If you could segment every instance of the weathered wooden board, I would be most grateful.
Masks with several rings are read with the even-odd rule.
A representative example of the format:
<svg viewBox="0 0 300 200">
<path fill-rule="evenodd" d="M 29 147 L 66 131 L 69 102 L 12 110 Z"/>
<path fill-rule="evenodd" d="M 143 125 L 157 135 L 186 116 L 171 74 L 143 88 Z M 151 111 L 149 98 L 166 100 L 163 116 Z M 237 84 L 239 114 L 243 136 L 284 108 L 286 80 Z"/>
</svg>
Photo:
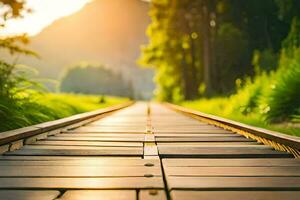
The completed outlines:
<svg viewBox="0 0 300 200">
<path fill-rule="evenodd" d="M 119 133 L 119 132 L 123 133 L 121 132 L 128 133 L 145 133 L 146 131 L 146 129 L 144 128 L 139 130 L 131 128 L 117 128 L 116 126 L 116 128 L 94 127 L 89 127 L 83 128 L 84 127 L 76 129 L 76 131 L 85 132 L 95 133 L 100 132 L 114 132 Z"/>
<path fill-rule="evenodd" d="M 138 199 L 141 200 L 167 200 L 166 194 L 164 190 L 158 190 L 152 189 L 154 190 L 140 190 L 138 194 Z"/>
<path fill-rule="evenodd" d="M 164 184 L 161 177 L 129 177 L 119 178 L 113 177 L 115 178 L 0 178 L 0 189 L 51 189 L 55 188 L 66 189 L 151 189 L 155 188 L 160 189 L 164 188 Z"/>
<path fill-rule="evenodd" d="M 13 166 L 15 167 L 7 166 L 0 166 L 0 177 L 67 177 L 72 178 L 87 177 L 119 177 L 142 177 L 150 175 L 155 176 L 161 176 L 161 170 L 159 167 L 131 166 L 71 166 Z"/>
<path fill-rule="evenodd" d="M 57 136 L 53 136 L 48 138 L 47 139 L 47 140 L 64 141 L 91 141 L 114 142 L 143 142 L 144 140 L 144 138 L 140 137 L 132 138 L 128 138 L 124 137 L 120 138 L 102 137 L 65 137 Z"/>
<path fill-rule="evenodd" d="M 187 147 L 194 148 L 214 148 L 212 147 L 221 148 L 234 148 L 251 149 L 273 149 L 272 147 L 264 145 L 249 145 L 229 144 L 225 144 L 221 143 L 216 145 L 207 144 L 203 144 L 200 143 L 192 145 L 190 144 L 187 145 L 183 144 L 177 144 L 176 146 L 179 148 L 189 148 Z M 162 144 L 158 143 L 158 147 L 166 148 L 169 147 L 175 147 L 175 145 Z"/>
<path fill-rule="evenodd" d="M 271 176 L 276 177 L 285 176 L 289 177 L 290 176 L 296 177 L 296 176 L 300 177 L 300 166 L 286 167 L 231 167 L 233 166 L 227 167 L 185 167 L 179 166 L 181 167 L 164 167 L 164 170 L 168 177 L 169 176 L 180 176 L 203 177 L 209 177 L 214 176 L 212 177 L 227 176 L 233 176 L 237 177 L 239 176 L 243 177 L 248 176 L 254 176 L 258 177 Z"/>
<path fill-rule="evenodd" d="M 151 159 L 146 160 L 142 159 L 126 159 L 126 157 L 119 159 L 121 158 L 113 158 L 113 157 L 108 159 L 106 158 L 100 158 L 80 159 L 82 158 L 76 159 L 55 159 L 54 157 L 52 161 L 51 159 L 45 160 L 37 158 L 34 160 L 1 160 L 0 162 L 0 166 L 120 166 L 118 167 L 127 166 L 135 166 L 156 167 L 160 167 L 160 161 L 156 159 L 151 160 Z M 17 158 L 22 156 L 13 156 Z"/>
<path fill-rule="evenodd" d="M 56 136 L 63 137 L 97 137 L 102 138 L 100 137 L 109 138 L 113 138 L 117 137 L 117 138 L 121 137 L 130 138 L 143 138 L 145 134 L 139 134 L 133 133 L 135 134 L 125 133 L 92 133 L 83 132 L 85 133 L 78 133 L 66 132 L 64 133 L 59 134 Z"/>
<path fill-rule="evenodd" d="M 180 131 L 187 132 L 195 132 L 199 131 L 200 133 L 204 131 L 207 131 L 212 132 L 216 131 L 219 132 L 217 131 L 228 132 L 223 130 L 225 129 L 217 128 L 212 126 L 200 127 L 195 128 L 181 127 L 173 127 L 173 126 L 168 128 L 166 127 L 155 127 L 154 125 L 153 129 L 156 133 L 156 131 L 159 132 L 166 132 L 164 131 L 173 132 L 171 131 L 180 132 Z"/>
<path fill-rule="evenodd" d="M 14 156 L 4 155 L 5 156 L 0 156 L 0 161 L 8 160 L 9 162 L 10 160 L 21 161 L 60 161 L 64 160 L 69 161 L 67 160 L 74 161 L 81 160 L 85 162 L 88 161 L 95 161 L 104 160 L 102 161 L 111 160 L 129 160 L 127 159 L 134 160 L 140 160 L 141 158 L 141 156 L 111 156 L 113 157 L 105 156 L 90 156 L 86 155 L 80 156 L 45 156 L 41 155 L 35 156 L 25 155 L 27 156 L 18 155 Z"/>
<path fill-rule="evenodd" d="M 162 134 L 154 134 L 156 138 L 160 138 L 169 137 L 177 138 L 184 137 L 184 138 L 189 137 L 228 137 L 226 136 L 235 137 L 240 137 L 242 136 L 237 134 L 231 133 L 204 133 L 200 134 L 196 133 L 184 133 L 180 134 L 178 133 L 176 134 L 164 133 Z"/>
<path fill-rule="evenodd" d="M 231 148 L 219 147 L 158 147 L 159 153 L 160 156 L 165 157 L 185 157 L 218 158 L 262 158 L 275 157 L 284 158 L 293 157 L 292 155 L 285 152 L 281 152 L 267 149 L 244 148 L 238 147 L 240 148 L 229 147 Z"/>
<path fill-rule="evenodd" d="M 220 199 L 225 200 L 299 200 L 300 192 L 300 191 L 189 191 L 175 190 L 170 192 L 172 200 L 183 200 L 181 199 L 188 200 L 216 200 Z"/>
<path fill-rule="evenodd" d="M 300 177 L 178 177 L 168 176 L 167 179 L 169 190 L 174 189 L 188 189 L 211 190 L 220 190 L 224 189 L 229 190 L 300 190 Z"/>
<path fill-rule="evenodd" d="M 144 146 L 144 156 L 158 156 L 158 150 L 156 144 L 151 142 L 152 143 L 145 143 Z"/>
<path fill-rule="evenodd" d="M 154 130 L 153 132 L 156 134 L 160 134 L 171 133 L 176 134 L 176 133 L 180 134 L 185 133 L 191 133 L 189 134 L 196 133 L 200 134 L 203 133 L 207 134 L 214 133 L 231 133 L 227 131 L 222 129 L 210 130 L 198 129 L 200 130 L 172 130 L 174 131 L 170 130 Z"/>
<path fill-rule="evenodd" d="M 5 155 L 26 155 L 31 156 L 35 155 L 66 156 L 134 156 L 143 155 L 143 149 L 141 148 L 137 148 L 127 149 L 121 148 L 111 149 L 107 149 L 101 148 L 103 149 L 23 149 L 5 153 Z"/>
<path fill-rule="evenodd" d="M 257 159 L 253 158 L 255 159 L 163 159 L 162 162 L 164 166 L 185 167 L 225 167 L 229 166 L 236 167 L 243 167 L 241 166 L 250 167 L 263 167 L 284 166 L 298 166 L 300 169 L 300 159 L 289 158 L 281 159 L 268 159 L 270 158 L 262 159 Z"/>
<path fill-rule="evenodd" d="M 162 146 L 201 146 L 205 145 L 204 146 L 208 145 L 213 146 L 232 145 L 255 145 L 266 146 L 253 141 L 249 141 L 251 142 L 157 142 L 157 145 Z"/>
<path fill-rule="evenodd" d="M 90 200 L 94 200 L 98 199 L 105 200 L 136 200 L 137 195 L 135 190 L 69 190 L 65 192 L 62 197 L 61 197 L 57 200 L 84 200 L 82 199 Z"/>
<path fill-rule="evenodd" d="M 206 137 L 182 137 L 178 138 L 170 137 L 166 137 L 162 138 L 156 137 L 156 141 L 159 142 L 242 142 L 253 141 L 253 140 L 245 138 L 246 137 L 229 137 L 231 136 L 223 137 L 219 137 L 210 136 Z"/>
<path fill-rule="evenodd" d="M 114 147 L 106 146 L 102 147 L 92 146 L 64 146 L 63 149 L 66 150 L 102 150 L 138 150 L 142 149 L 142 147 Z M 62 148 L 62 147 L 58 145 L 59 146 L 51 145 L 24 145 L 26 146 L 22 147 L 22 150 L 29 149 L 43 149 L 56 150 L 54 149 L 61 150 Z"/>
<path fill-rule="evenodd" d="M 44 140 L 42 141 L 38 141 L 32 144 L 33 145 L 46 145 L 65 146 L 91 146 L 102 147 L 106 146 L 111 147 L 139 147 L 143 146 L 143 143 L 141 142 L 102 142 L 84 141 L 52 141 Z"/>
<path fill-rule="evenodd" d="M 57 197 L 58 197 L 60 193 L 59 191 L 51 190 L 28 190 L 0 190 L 0 199 L 3 200 L 53 200 Z"/>
</svg>

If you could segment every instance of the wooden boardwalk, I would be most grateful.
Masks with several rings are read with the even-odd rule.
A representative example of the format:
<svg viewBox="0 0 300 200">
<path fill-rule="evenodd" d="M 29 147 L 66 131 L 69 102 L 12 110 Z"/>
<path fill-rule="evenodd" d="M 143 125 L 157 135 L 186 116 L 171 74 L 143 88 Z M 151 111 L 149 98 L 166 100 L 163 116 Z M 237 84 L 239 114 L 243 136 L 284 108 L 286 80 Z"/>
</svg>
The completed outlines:
<svg viewBox="0 0 300 200">
<path fill-rule="evenodd" d="M 221 128 L 210 125 L 174 111 L 162 105 L 153 103 L 149 106 L 145 103 L 137 103 L 131 106 L 79 127 L 71 129 L 64 128 L 57 134 L 28 142 L 23 146 L 17 143 L 0 157 L 0 199 L 27 200 L 44 200 L 57 199 L 61 200 L 116 199 L 137 200 L 193 199 L 213 200 L 217 199 L 230 200 L 296 200 L 300 199 L 300 159 L 295 159 L 292 154 L 274 150 L 270 147 Z"/>
</svg>

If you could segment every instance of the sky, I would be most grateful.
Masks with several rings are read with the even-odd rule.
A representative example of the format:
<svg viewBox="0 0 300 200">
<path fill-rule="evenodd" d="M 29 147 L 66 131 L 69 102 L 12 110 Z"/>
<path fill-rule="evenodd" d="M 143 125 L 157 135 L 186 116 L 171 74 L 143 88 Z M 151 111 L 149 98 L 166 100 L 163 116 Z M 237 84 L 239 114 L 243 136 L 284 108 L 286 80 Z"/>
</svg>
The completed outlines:
<svg viewBox="0 0 300 200">
<path fill-rule="evenodd" d="M 86 4 L 92 0 L 27 0 L 27 7 L 33 10 L 33 13 L 28 14 L 24 18 L 20 19 L 15 19 L 7 21 L 6 27 L 0 30 L 0 36 L 14 35 L 26 33 L 31 36 L 38 34 L 41 30 L 49 25 L 59 18 L 70 15 L 78 11 Z"/>
</svg>

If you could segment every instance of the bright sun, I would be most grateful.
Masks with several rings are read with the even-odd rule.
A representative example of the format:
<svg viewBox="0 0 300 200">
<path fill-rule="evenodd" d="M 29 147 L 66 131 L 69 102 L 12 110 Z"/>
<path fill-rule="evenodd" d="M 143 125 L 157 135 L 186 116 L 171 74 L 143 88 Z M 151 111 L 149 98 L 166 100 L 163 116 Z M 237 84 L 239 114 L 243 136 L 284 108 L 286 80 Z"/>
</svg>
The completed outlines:
<svg viewBox="0 0 300 200">
<path fill-rule="evenodd" d="M 27 6 L 33 10 L 33 13 L 27 15 L 21 19 L 16 19 L 8 21 L 5 28 L 0 30 L 0 36 L 9 35 L 14 35 L 19 34 L 26 33 L 30 35 L 34 35 L 40 32 L 44 28 L 49 25 L 55 20 L 64 16 L 69 15 L 79 10 L 87 3 L 92 0 L 27 0 Z"/>
</svg>

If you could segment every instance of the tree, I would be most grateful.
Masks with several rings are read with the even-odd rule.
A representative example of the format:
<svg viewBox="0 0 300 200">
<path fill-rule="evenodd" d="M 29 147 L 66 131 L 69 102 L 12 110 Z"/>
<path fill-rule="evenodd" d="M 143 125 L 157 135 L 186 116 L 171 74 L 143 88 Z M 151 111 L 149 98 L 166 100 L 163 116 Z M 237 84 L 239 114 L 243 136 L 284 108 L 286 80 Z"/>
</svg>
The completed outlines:
<svg viewBox="0 0 300 200">
<path fill-rule="evenodd" d="M 61 81 L 60 87 L 60 91 L 65 92 L 81 93 L 88 94 L 109 95 L 129 97 L 133 98 L 134 92 L 132 86 L 130 82 L 129 83 L 123 79 L 120 73 L 116 73 L 100 65 L 94 65 L 86 63 L 81 63 L 67 69 Z"/>
<path fill-rule="evenodd" d="M 271 52 L 274 54 L 263 60 L 275 63 L 268 58 L 276 59 L 281 47 L 281 43 L 288 33 L 289 27 L 289 23 L 278 18 L 280 10 L 277 1 L 283 2 L 285 0 L 246 0 L 242 1 L 238 0 L 153 0 L 151 4 L 150 15 L 152 22 L 149 27 L 147 32 L 149 39 L 149 44 L 142 48 L 142 55 L 139 61 L 142 65 L 156 68 L 156 79 L 157 87 L 156 94 L 159 99 L 172 101 L 176 101 L 184 99 L 193 99 L 200 96 L 199 89 L 205 84 L 206 90 L 206 95 L 219 94 L 225 94 L 233 90 L 236 78 L 254 74 L 254 69 L 252 63 L 254 52 Z M 271 68 L 266 67 L 265 71 Z"/>
<path fill-rule="evenodd" d="M 0 59 L 0 96 L 2 100 L 15 98 L 16 94 L 19 90 L 15 89 L 19 86 L 22 85 L 27 87 L 29 83 L 30 85 L 34 83 L 26 79 L 24 75 L 24 71 L 20 71 L 19 73 L 15 73 L 16 65 L 8 63 Z M 30 10 L 25 8 L 25 1 L 9 0 L 0 0 L 1 11 L 0 20 L 0 30 L 5 27 L 6 21 L 10 19 L 21 17 L 24 12 L 29 12 Z M 17 35 L 19 36 L 0 37 L 0 49 L 8 50 L 10 54 L 20 53 L 30 55 L 38 55 L 32 51 L 26 49 L 21 45 L 28 43 L 28 39 L 26 35 Z"/>
<path fill-rule="evenodd" d="M 25 2 L 24 0 L 20 1 L 16 0 L 0 0 L 1 11 L 0 18 L 0 30 L 1 32 L 1 28 L 5 28 L 6 21 L 11 19 L 23 17 L 24 13 L 32 12 L 31 11 L 31 10 L 25 7 Z M 28 38 L 26 34 L 14 36 L 6 37 L 1 37 L 0 40 L 0 48 L 3 49 L 7 50 L 12 54 L 17 53 L 21 53 L 31 55 L 38 55 L 34 52 L 29 50 L 24 48 L 25 47 L 20 46 L 20 44 L 26 44 L 29 42 Z"/>
<path fill-rule="evenodd" d="M 184 98 L 188 99 L 192 99 L 196 97 L 198 93 L 198 88 L 202 78 L 203 78 L 199 72 L 202 68 L 200 59 L 201 55 L 201 44 L 199 27 L 197 26 L 201 17 L 195 8 L 199 6 L 196 0 L 194 4 L 187 0 L 164 0 L 166 1 L 152 0 L 150 15 L 152 19 L 152 23 L 149 27 L 147 32 L 150 39 L 150 43 L 142 49 L 143 55 L 140 60 L 141 65 L 151 66 L 157 69 L 155 80 L 158 84 L 156 94 L 159 99 L 173 101 L 177 101 Z"/>
</svg>

